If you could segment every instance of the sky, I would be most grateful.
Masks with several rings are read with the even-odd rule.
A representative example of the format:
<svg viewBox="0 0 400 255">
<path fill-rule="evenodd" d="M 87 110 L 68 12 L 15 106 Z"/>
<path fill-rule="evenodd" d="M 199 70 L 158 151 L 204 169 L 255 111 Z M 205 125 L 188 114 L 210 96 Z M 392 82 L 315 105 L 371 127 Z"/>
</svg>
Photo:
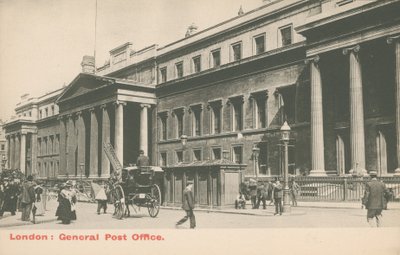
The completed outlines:
<svg viewBox="0 0 400 255">
<path fill-rule="evenodd" d="M 255 9 L 263 4 L 263 0 L 203 0 L 199 1 L 191 0 L 97 0 L 97 31 L 95 35 L 96 0 L 0 0 L 0 119 L 7 120 L 14 114 L 14 110 L 22 95 L 28 93 L 32 96 L 36 97 L 57 89 L 69 84 L 81 71 L 80 63 L 84 55 L 93 55 L 96 48 L 96 67 L 102 66 L 109 57 L 109 51 L 114 48 L 127 42 L 132 42 L 133 48 L 137 50 L 153 44 L 162 46 L 183 38 L 189 25 L 194 23 L 199 27 L 199 31 L 236 16 L 241 5 L 245 12 Z"/>
</svg>

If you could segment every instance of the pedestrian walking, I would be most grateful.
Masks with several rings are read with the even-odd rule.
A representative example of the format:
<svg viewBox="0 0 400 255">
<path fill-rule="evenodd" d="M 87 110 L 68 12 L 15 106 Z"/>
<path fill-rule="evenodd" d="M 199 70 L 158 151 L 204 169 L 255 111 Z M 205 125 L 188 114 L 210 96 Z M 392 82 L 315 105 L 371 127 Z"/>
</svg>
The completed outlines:
<svg viewBox="0 0 400 255">
<path fill-rule="evenodd" d="M 38 184 L 34 187 L 35 193 L 35 199 L 34 206 L 36 209 L 36 215 L 42 216 L 45 214 L 44 203 L 44 199 L 42 199 L 42 195 L 44 191 L 44 190 L 42 186 Z"/>
<path fill-rule="evenodd" d="M 250 191 L 250 196 L 252 207 L 252 209 L 256 209 L 257 201 L 257 181 L 253 179 L 250 179 L 249 189 Z"/>
<path fill-rule="evenodd" d="M 367 220 L 368 224 L 372 227 L 377 226 L 375 227 L 380 227 L 382 224 L 382 211 L 385 206 L 385 199 L 384 197 L 387 192 L 386 185 L 382 182 L 377 180 L 377 172 L 371 170 L 370 174 L 371 180 L 366 183 L 364 195 L 362 199 L 362 203 L 367 210 Z M 374 221 L 375 218 L 375 223 Z"/>
<path fill-rule="evenodd" d="M 17 202 L 19 193 L 19 189 L 12 179 L 6 178 L 4 179 L 3 190 L 3 201 L 2 205 L 0 209 L 0 216 L 4 216 L 4 212 L 10 212 L 12 216 L 16 215 L 17 206 Z"/>
<path fill-rule="evenodd" d="M 189 218 L 190 220 L 190 228 L 193 229 L 197 226 L 196 225 L 195 216 L 193 212 L 194 206 L 195 200 L 194 202 L 194 197 L 192 189 L 193 189 L 193 181 L 187 181 L 186 188 L 184 189 L 183 196 L 183 202 L 182 209 L 185 210 L 186 214 L 183 218 L 176 223 L 177 226 L 182 224 L 188 220 Z"/>
<path fill-rule="evenodd" d="M 279 180 L 276 180 L 275 184 L 273 186 L 273 196 L 275 207 L 275 211 L 274 215 L 278 215 L 276 214 L 282 215 L 282 205 L 283 189 L 282 185 Z"/>
<path fill-rule="evenodd" d="M 22 187 L 21 200 L 21 207 L 22 213 L 21 220 L 24 221 L 30 221 L 30 215 L 32 210 L 32 206 L 35 201 L 35 188 L 34 190 L 35 185 L 33 182 L 33 178 L 30 174 L 27 178 L 27 180 L 23 183 Z"/>
<path fill-rule="evenodd" d="M 58 196 L 58 199 L 59 205 L 56 212 L 57 219 L 62 221 L 62 224 L 70 224 L 71 220 L 76 220 L 76 212 L 75 208 L 76 200 L 76 195 L 75 191 L 72 190 L 72 185 L 73 187 L 72 181 L 68 180 L 61 188 L 62 188 Z"/>
<path fill-rule="evenodd" d="M 296 183 L 294 179 L 292 179 L 289 186 L 290 190 L 290 194 L 292 203 L 292 206 L 297 206 L 297 199 L 300 192 L 300 186 Z"/>
<path fill-rule="evenodd" d="M 268 194 L 264 183 L 263 183 L 259 185 L 257 189 L 257 202 L 256 207 L 258 210 L 261 202 L 262 200 L 263 205 L 263 209 L 266 209 L 266 202 L 267 196 Z"/>
</svg>

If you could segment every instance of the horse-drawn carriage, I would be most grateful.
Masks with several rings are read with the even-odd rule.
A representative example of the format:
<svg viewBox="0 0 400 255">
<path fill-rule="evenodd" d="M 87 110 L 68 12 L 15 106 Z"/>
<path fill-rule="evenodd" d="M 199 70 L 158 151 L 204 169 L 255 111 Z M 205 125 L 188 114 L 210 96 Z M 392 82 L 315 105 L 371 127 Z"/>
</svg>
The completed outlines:
<svg viewBox="0 0 400 255">
<path fill-rule="evenodd" d="M 159 212 L 161 200 L 161 194 L 159 186 L 155 182 L 155 172 L 159 169 L 156 167 L 147 166 L 149 167 L 127 167 L 122 169 L 121 176 L 115 178 L 114 182 L 112 182 L 110 186 L 111 192 L 111 196 L 113 197 L 115 209 L 115 217 L 121 219 L 125 216 L 129 217 L 130 214 L 129 205 L 136 211 L 135 206 L 139 207 L 139 211 L 141 207 L 147 207 L 149 215 L 152 217 L 156 217 Z"/>
</svg>

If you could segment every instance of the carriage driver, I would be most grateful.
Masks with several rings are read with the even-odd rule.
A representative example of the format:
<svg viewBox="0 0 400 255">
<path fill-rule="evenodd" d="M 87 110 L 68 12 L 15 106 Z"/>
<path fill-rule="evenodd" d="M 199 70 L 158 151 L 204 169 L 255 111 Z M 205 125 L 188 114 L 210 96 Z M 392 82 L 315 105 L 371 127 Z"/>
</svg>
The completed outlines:
<svg viewBox="0 0 400 255">
<path fill-rule="evenodd" d="M 140 170 L 142 168 L 140 167 L 145 167 L 150 165 L 149 160 L 149 158 L 148 157 L 144 155 L 144 151 L 142 150 L 140 150 L 140 154 L 138 158 L 137 159 L 137 166 Z"/>
</svg>

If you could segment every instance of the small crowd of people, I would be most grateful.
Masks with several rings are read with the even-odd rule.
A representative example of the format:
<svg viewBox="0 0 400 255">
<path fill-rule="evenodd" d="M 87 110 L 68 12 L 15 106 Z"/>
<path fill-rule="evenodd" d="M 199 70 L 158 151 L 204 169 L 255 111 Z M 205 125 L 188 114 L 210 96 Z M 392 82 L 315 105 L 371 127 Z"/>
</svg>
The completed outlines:
<svg viewBox="0 0 400 255">
<path fill-rule="evenodd" d="M 274 182 L 257 182 L 256 180 L 252 179 L 241 184 L 239 195 L 237 197 L 235 203 L 235 209 L 245 209 L 247 201 L 251 200 L 251 205 L 252 209 L 259 209 L 262 202 L 263 209 L 266 209 L 267 205 L 266 201 L 270 201 L 269 205 L 274 204 L 275 206 L 275 215 L 282 215 L 282 209 L 283 187 L 279 179 L 277 177 Z M 297 206 L 297 198 L 299 194 L 300 190 L 300 186 L 292 179 L 289 184 L 289 188 L 292 206 Z"/>
<path fill-rule="evenodd" d="M 33 176 L 29 175 L 26 179 L 21 182 L 21 179 L 18 178 L 8 177 L 1 178 L 0 183 L 0 217 L 3 217 L 5 212 L 10 212 L 11 216 L 15 216 L 17 211 L 21 211 L 21 221 L 30 221 L 30 215 L 33 210 L 35 215 L 45 215 L 45 202 L 42 198 L 44 189 L 40 182 L 33 182 Z"/>
</svg>

